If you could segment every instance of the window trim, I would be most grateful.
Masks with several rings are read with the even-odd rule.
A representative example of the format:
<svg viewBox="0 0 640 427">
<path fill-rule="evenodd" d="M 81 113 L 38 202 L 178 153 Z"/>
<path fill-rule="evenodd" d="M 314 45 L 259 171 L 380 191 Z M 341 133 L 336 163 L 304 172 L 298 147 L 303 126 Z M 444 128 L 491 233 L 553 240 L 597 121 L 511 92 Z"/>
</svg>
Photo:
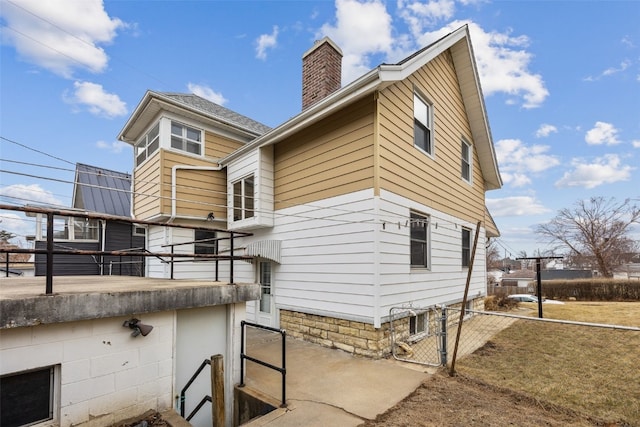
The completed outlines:
<svg viewBox="0 0 640 427">
<path fill-rule="evenodd" d="M 472 145 L 463 138 L 461 141 L 461 176 L 464 181 L 471 184 L 473 180 L 473 164 Z M 465 177 L 465 168 L 467 171 L 468 177 Z M 466 160 L 465 157 L 465 152 L 466 154 Z"/>
<path fill-rule="evenodd" d="M 410 241 L 410 267 L 413 269 L 430 269 L 431 265 L 431 255 L 430 216 L 412 210 L 410 213 L 410 229 L 409 233 Z M 421 255 L 423 259 L 421 264 L 413 264 L 414 244 L 420 244 L 424 245 L 424 254 Z M 416 228 L 422 226 L 424 229 L 425 240 L 418 239 L 413 235 L 412 231 Z"/>
<path fill-rule="evenodd" d="M 203 156 L 204 151 L 203 134 L 203 130 L 194 126 L 185 123 L 178 120 L 169 119 L 169 128 L 168 149 L 174 150 L 191 155 L 200 157 Z M 190 139 L 188 129 L 199 132 L 199 140 Z M 198 152 L 196 153 L 188 150 L 188 144 L 193 144 L 198 146 Z M 173 143 L 174 137 L 180 138 L 182 147 L 174 147 Z M 173 129 L 174 125 L 182 128 L 181 135 L 174 134 Z"/>
<path fill-rule="evenodd" d="M 435 149 L 433 113 L 433 104 L 427 101 L 425 96 L 421 95 L 418 91 L 414 90 L 413 95 L 413 143 L 415 147 L 426 154 L 431 157 L 435 157 Z M 428 140 L 419 142 L 425 142 L 427 146 L 425 148 L 417 142 L 416 127 L 420 127 L 424 131 L 428 132 Z M 417 116 L 418 112 L 416 107 L 421 105 L 417 104 L 420 103 L 426 110 L 426 117 L 421 118 Z M 427 123 L 423 122 L 426 120 Z"/>
<path fill-rule="evenodd" d="M 471 229 L 466 227 L 462 227 L 461 232 L 461 264 L 462 268 L 469 268 L 471 260 Z M 465 247 L 465 231 L 468 235 L 467 242 L 469 246 Z"/>
<path fill-rule="evenodd" d="M 231 183 L 232 207 L 232 214 L 233 222 L 241 221 L 253 218 L 256 216 L 256 204 L 255 195 L 256 183 L 255 174 L 252 173 L 241 178 Z M 251 190 L 254 192 L 250 196 L 246 194 L 248 189 L 247 184 L 251 181 Z M 240 194 L 236 193 L 236 185 L 240 184 Z M 251 206 L 247 208 L 247 201 L 251 200 Z M 236 215 L 239 211 L 240 215 Z"/>
</svg>

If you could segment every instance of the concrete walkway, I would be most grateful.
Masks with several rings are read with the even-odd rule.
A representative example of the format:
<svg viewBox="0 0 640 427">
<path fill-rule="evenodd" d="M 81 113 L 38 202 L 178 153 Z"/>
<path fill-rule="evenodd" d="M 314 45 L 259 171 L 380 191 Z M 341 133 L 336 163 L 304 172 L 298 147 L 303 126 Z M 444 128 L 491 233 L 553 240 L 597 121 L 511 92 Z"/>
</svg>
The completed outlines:
<svg viewBox="0 0 640 427">
<path fill-rule="evenodd" d="M 325 348 L 315 344 L 287 338 L 286 343 L 286 408 L 280 408 L 245 425 L 253 427 L 262 426 L 345 426 L 356 426 L 386 411 L 414 391 L 429 375 L 427 367 L 390 360 L 376 360 L 355 356 L 339 350 Z M 282 340 L 280 335 L 248 327 L 246 354 L 280 367 L 282 363 L 281 356 Z M 281 402 L 282 382 L 280 373 L 247 360 L 245 385 Z"/>
</svg>

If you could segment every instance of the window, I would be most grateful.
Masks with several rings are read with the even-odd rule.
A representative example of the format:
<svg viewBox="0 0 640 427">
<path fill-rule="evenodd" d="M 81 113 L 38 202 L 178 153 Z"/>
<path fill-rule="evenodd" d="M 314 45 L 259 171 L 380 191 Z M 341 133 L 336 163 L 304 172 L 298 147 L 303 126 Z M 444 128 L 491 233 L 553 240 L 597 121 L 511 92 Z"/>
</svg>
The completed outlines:
<svg viewBox="0 0 640 427">
<path fill-rule="evenodd" d="M 471 183 L 471 176 L 472 178 L 471 170 L 472 172 L 471 166 L 472 164 L 471 145 L 464 140 L 461 140 L 461 175 L 464 180 Z"/>
<path fill-rule="evenodd" d="M 462 267 L 469 267 L 470 262 L 471 236 L 471 230 L 466 228 L 462 228 Z"/>
<path fill-rule="evenodd" d="M 53 227 L 53 236 L 54 240 L 99 240 L 99 233 L 100 229 L 99 220 L 95 219 L 58 216 L 54 216 Z M 47 232 L 47 221 L 45 215 L 38 215 L 38 220 L 40 232 L 37 236 L 38 240 L 46 240 Z"/>
<path fill-rule="evenodd" d="M 411 336 L 427 334 L 428 332 L 428 312 L 423 312 L 421 313 L 417 313 L 413 315 L 409 318 L 409 332 Z"/>
<path fill-rule="evenodd" d="M 40 369 L 0 376 L 0 426 L 23 426 L 53 419 L 54 401 L 54 366 Z"/>
<path fill-rule="evenodd" d="M 411 267 L 425 268 L 429 268 L 429 217 L 415 212 L 411 212 L 410 217 L 411 221 L 410 232 L 410 249 Z"/>
<path fill-rule="evenodd" d="M 260 312 L 265 313 L 271 313 L 271 262 L 260 262 L 259 273 L 259 280 L 261 287 Z"/>
<path fill-rule="evenodd" d="M 186 152 L 199 155 L 201 154 L 202 138 L 202 134 L 200 130 L 172 121 L 171 124 L 171 147 Z"/>
<path fill-rule="evenodd" d="M 429 154 L 433 156 L 432 113 L 432 107 L 424 101 L 421 97 L 414 93 L 414 145 Z"/>
<path fill-rule="evenodd" d="M 233 199 L 234 221 L 250 218 L 254 216 L 254 176 L 252 175 L 235 182 L 233 185 Z"/>
<path fill-rule="evenodd" d="M 136 155 L 136 166 L 140 165 L 158 149 L 160 145 L 160 125 L 158 122 L 136 145 L 135 149 Z"/>
<path fill-rule="evenodd" d="M 138 226 L 134 224 L 132 227 L 132 235 L 134 236 L 138 236 L 145 237 L 146 233 L 146 228 L 142 226 Z"/>
<path fill-rule="evenodd" d="M 195 230 L 194 235 L 194 254 L 217 254 L 217 244 L 216 235 L 216 231 L 199 230 Z"/>
</svg>

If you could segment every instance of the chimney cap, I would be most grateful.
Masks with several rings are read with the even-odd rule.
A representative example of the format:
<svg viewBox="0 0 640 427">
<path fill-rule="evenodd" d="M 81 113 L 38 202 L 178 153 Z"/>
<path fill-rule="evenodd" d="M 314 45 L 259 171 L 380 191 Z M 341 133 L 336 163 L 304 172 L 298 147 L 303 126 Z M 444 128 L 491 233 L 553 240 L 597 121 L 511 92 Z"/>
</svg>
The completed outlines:
<svg viewBox="0 0 640 427">
<path fill-rule="evenodd" d="M 305 52 L 302 56 L 303 59 L 310 54 L 319 48 L 324 44 L 327 43 L 342 57 L 343 55 L 342 51 L 335 42 L 328 37 L 326 36 L 321 39 L 315 41 L 313 46 Z"/>
</svg>

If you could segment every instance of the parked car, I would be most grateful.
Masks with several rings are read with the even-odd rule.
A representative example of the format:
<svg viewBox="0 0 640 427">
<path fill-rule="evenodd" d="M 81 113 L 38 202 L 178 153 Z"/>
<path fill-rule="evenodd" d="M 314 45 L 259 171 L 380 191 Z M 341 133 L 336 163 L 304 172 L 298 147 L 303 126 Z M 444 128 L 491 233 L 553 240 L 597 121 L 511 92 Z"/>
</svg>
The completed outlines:
<svg viewBox="0 0 640 427">
<path fill-rule="evenodd" d="M 512 294 L 514 295 L 509 295 L 508 298 L 513 299 L 520 302 L 525 302 L 538 303 L 538 299 L 537 296 L 533 295 L 525 294 Z M 545 299 L 543 297 L 542 302 L 544 304 L 563 304 L 565 303 L 561 301 Z"/>
</svg>

